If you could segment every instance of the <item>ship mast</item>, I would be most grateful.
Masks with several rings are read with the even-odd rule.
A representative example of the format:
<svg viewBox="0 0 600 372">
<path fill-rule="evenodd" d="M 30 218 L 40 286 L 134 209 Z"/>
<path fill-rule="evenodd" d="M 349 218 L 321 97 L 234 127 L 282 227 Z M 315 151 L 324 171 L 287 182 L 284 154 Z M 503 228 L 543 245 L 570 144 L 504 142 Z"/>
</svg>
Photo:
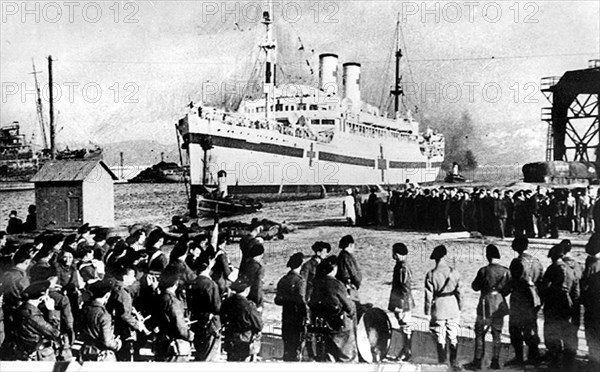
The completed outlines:
<svg viewBox="0 0 600 372">
<path fill-rule="evenodd" d="M 396 118 L 398 114 L 399 110 L 400 96 L 404 94 L 401 85 L 401 81 L 402 77 L 400 74 L 400 61 L 402 57 L 402 51 L 400 47 L 400 15 L 398 15 L 397 23 L 396 36 L 396 50 L 395 54 L 396 60 L 395 81 L 394 88 L 391 93 L 394 97 L 394 118 Z"/>
<path fill-rule="evenodd" d="M 266 26 L 266 40 L 259 46 L 266 52 L 266 64 L 264 88 L 265 100 L 265 117 L 268 121 L 272 117 L 271 108 L 273 105 L 275 89 L 275 52 L 276 44 L 273 38 L 273 5 L 271 0 L 268 0 L 268 11 L 263 12 L 263 19 L 262 23 Z"/>
<path fill-rule="evenodd" d="M 33 70 L 32 74 L 34 75 L 34 78 L 37 96 L 36 107 L 43 140 L 44 149 L 48 149 L 48 144 L 44 119 L 42 102 L 40 89 L 37 77 L 38 71 L 36 71 L 35 63 L 32 57 L 32 62 Z"/>
<path fill-rule="evenodd" d="M 49 108 L 50 106 L 49 113 L 50 121 L 49 125 L 50 129 L 50 141 L 51 159 L 54 160 L 56 155 L 55 136 L 54 110 L 53 103 L 53 87 L 52 64 L 52 56 L 48 56 L 48 61 L 49 83 Z"/>
</svg>

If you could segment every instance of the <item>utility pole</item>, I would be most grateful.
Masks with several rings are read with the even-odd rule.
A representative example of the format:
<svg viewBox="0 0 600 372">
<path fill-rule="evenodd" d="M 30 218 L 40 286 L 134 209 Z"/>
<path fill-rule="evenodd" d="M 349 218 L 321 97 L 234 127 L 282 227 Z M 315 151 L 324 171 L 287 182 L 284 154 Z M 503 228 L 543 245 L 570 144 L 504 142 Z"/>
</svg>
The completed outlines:
<svg viewBox="0 0 600 372">
<path fill-rule="evenodd" d="M 52 65 L 53 59 L 52 61 L 52 56 L 48 56 L 49 85 L 49 104 L 50 110 L 49 114 L 50 120 L 50 141 L 51 159 L 54 160 L 56 156 L 55 135 L 54 111 L 53 92 L 53 84 Z"/>
</svg>

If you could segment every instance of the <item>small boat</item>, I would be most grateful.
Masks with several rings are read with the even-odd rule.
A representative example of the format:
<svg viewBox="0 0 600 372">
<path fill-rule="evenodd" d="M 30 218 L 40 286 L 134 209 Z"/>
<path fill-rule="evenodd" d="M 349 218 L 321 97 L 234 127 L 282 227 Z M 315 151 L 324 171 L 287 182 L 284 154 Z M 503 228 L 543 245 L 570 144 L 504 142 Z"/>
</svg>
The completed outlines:
<svg viewBox="0 0 600 372">
<path fill-rule="evenodd" d="M 229 216 L 248 213 L 252 213 L 258 211 L 262 208 L 262 203 L 255 200 L 246 198 L 236 199 L 229 197 L 221 198 L 217 198 L 211 195 L 205 194 L 207 195 L 199 195 L 197 203 L 197 212 L 199 216 L 214 216 L 218 214 L 220 216 Z"/>
<path fill-rule="evenodd" d="M 462 183 L 466 182 L 466 178 L 463 176 L 459 174 L 453 174 L 450 172 L 449 172 L 444 179 L 444 182 L 449 183 Z"/>
</svg>

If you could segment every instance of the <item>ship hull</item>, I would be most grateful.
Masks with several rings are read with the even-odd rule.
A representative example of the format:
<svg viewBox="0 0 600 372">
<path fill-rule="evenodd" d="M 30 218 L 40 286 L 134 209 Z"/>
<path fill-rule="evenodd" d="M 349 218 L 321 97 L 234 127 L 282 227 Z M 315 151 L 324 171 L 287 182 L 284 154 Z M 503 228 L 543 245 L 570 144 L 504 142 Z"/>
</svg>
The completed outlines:
<svg viewBox="0 0 600 372">
<path fill-rule="evenodd" d="M 333 141 L 327 143 L 285 135 L 273 131 L 233 126 L 192 116 L 188 121 L 189 130 L 184 136 L 190 159 L 190 171 L 192 187 L 202 185 L 204 176 L 208 184 L 216 184 L 216 173 L 220 170 L 226 170 L 228 186 L 233 193 L 261 194 L 302 193 L 312 194 L 335 191 L 349 186 L 356 187 L 367 185 L 391 185 L 402 184 L 408 181 L 418 183 L 434 181 L 438 175 L 443 157 L 429 159 L 420 152 L 417 141 L 399 141 L 395 139 L 368 138 L 346 133 L 335 133 Z M 201 144 L 208 137 L 213 146 L 206 154 L 207 166 L 204 174 L 204 153 Z"/>
</svg>

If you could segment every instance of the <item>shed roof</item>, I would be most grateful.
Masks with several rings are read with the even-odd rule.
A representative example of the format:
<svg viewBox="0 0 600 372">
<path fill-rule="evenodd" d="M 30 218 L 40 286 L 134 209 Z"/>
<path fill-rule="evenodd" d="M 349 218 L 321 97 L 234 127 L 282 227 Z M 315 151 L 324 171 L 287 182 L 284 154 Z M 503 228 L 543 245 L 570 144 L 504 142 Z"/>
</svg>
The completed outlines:
<svg viewBox="0 0 600 372">
<path fill-rule="evenodd" d="M 30 181 L 35 183 L 42 182 L 63 182 L 84 181 L 87 176 L 99 165 L 110 175 L 113 180 L 118 180 L 118 178 L 102 160 L 53 160 L 46 162 Z"/>
</svg>

